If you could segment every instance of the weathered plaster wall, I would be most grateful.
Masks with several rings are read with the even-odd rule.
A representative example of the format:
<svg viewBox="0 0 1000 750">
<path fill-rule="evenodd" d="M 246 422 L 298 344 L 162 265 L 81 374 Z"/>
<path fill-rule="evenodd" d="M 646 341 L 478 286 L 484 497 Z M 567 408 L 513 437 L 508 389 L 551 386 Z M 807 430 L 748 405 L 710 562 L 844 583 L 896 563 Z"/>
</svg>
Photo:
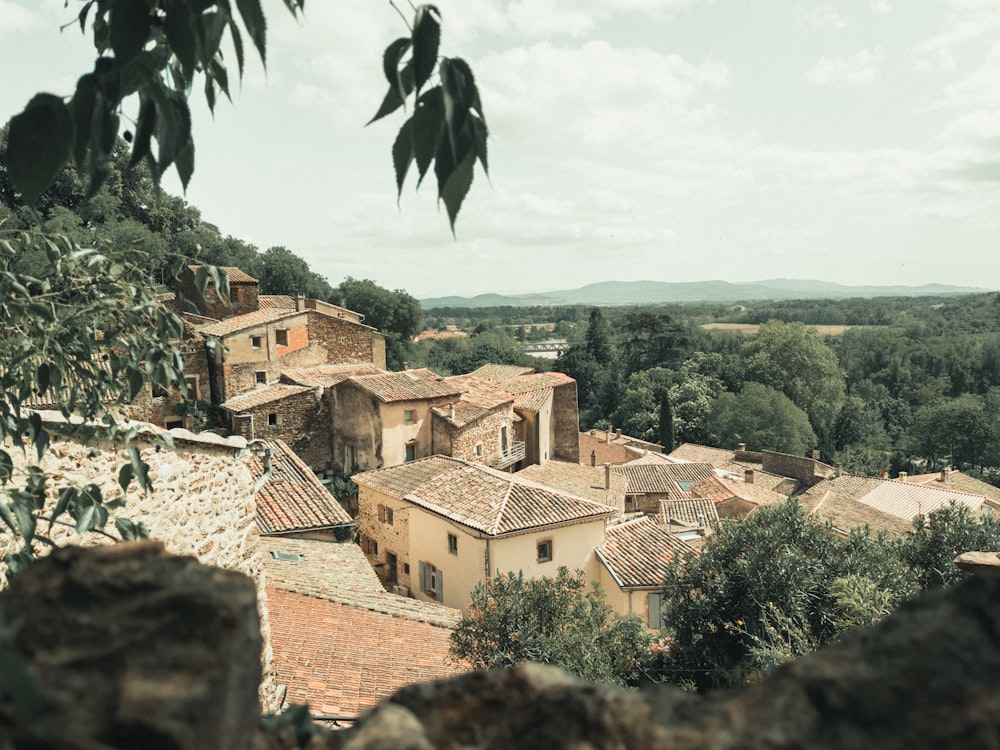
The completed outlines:
<svg viewBox="0 0 1000 750">
<path fill-rule="evenodd" d="M 348 474 L 382 467 L 382 423 L 377 399 L 346 380 L 327 391 L 331 405 L 330 409 L 333 465 L 335 470 Z"/>
<path fill-rule="evenodd" d="M 577 385 L 574 381 L 554 388 L 552 414 L 552 458 L 575 462 L 579 461 L 579 423 Z"/>
</svg>

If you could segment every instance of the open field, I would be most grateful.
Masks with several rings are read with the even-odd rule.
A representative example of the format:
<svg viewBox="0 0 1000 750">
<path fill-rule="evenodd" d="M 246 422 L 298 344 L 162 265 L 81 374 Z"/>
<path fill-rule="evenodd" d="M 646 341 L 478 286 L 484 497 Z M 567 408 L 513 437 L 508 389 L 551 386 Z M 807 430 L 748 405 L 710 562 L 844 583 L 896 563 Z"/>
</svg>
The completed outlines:
<svg viewBox="0 0 1000 750">
<path fill-rule="evenodd" d="M 701 328 L 709 330 L 730 331 L 736 331 L 748 335 L 757 333 L 761 324 L 719 323 L 701 324 Z M 812 325 L 808 327 L 814 328 L 822 335 L 836 336 L 842 334 L 849 329 L 858 327 L 860 326 L 840 325 Z"/>
</svg>

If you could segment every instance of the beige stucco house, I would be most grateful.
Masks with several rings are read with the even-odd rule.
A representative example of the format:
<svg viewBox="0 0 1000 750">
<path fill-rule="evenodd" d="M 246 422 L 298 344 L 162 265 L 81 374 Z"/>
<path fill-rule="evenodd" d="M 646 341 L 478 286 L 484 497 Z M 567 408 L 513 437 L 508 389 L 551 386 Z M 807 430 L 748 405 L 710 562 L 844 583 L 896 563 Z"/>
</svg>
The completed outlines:
<svg viewBox="0 0 1000 750">
<path fill-rule="evenodd" d="M 678 555 L 696 555 L 696 549 L 662 528 L 650 516 L 644 516 L 607 528 L 605 541 L 597 549 L 597 557 L 600 562 L 598 580 L 610 604 L 619 615 L 640 617 L 649 629 L 659 631 L 664 625 L 661 614 L 662 585 L 669 561 Z"/>
<path fill-rule="evenodd" d="M 599 574 L 595 548 L 603 543 L 606 521 L 617 512 L 611 507 L 555 490 L 479 464 L 439 455 L 393 467 L 366 472 L 353 477 L 359 488 L 359 532 L 363 550 L 386 585 L 423 601 L 434 601 L 466 611 L 474 586 L 498 573 L 520 571 L 527 577 L 554 576 L 559 567 L 583 570 L 588 579 L 597 581 Z"/>
</svg>

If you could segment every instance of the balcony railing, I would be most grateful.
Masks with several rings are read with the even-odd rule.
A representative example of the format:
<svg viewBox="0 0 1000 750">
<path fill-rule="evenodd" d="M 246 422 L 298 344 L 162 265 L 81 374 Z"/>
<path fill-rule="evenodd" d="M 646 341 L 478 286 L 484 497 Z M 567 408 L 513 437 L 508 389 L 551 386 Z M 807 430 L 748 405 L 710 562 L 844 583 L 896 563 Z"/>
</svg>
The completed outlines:
<svg viewBox="0 0 1000 750">
<path fill-rule="evenodd" d="M 504 469 L 524 459 L 526 455 L 525 441 L 514 441 L 511 445 L 508 450 L 499 452 L 491 455 L 488 460 L 489 466 L 499 469 Z"/>
</svg>

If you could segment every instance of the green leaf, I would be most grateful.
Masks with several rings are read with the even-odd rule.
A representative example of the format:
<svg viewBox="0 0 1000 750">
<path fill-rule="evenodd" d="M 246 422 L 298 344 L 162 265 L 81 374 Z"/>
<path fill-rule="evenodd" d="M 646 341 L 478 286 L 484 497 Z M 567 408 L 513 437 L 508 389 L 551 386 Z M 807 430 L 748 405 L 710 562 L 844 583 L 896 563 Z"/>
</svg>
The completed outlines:
<svg viewBox="0 0 1000 750">
<path fill-rule="evenodd" d="M 8 145 L 6 154 L 8 175 L 16 190 L 21 193 L 25 203 L 33 206 L 63 168 L 69 158 L 73 141 L 73 120 L 69 109 L 59 97 L 43 93 L 34 96 L 23 111 L 11 119 L 8 134 Z"/>
<path fill-rule="evenodd" d="M 11 479 L 13 472 L 13 462 L 9 454 L 4 450 L 0 450 L 0 484 L 5 484 Z"/>
<path fill-rule="evenodd" d="M 134 446 L 129 446 L 127 449 L 134 475 L 141 489 L 145 492 L 149 492 L 153 489 L 151 481 L 148 476 L 149 465 L 142 461 L 140 451 Z"/>
<path fill-rule="evenodd" d="M 56 520 L 65 513 L 70 504 L 78 497 L 78 490 L 74 487 L 66 487 L 61 490 L 55 507 L 50 518 L 49 529 L 50 532 Z"/>
<path fill-rule="evenodd" d="M 175 160 L 175 164 L 177 171 L 182 183 L 182 187 L 185 191 L 194 172 L 194 144 L 193 139 L 189 139 L 188 144 L 182 149 L 178 153 Z"/>
<path fill-rule="evenodd" d="M 442 137 L 444 116 L 443 97 L 441 87 L 437 86 L 424 93 L 418 100 L 414 114 L 412 118 L 411 133 L 413 140 L 413 148 L 419 175 L 417 184 L 420 185 L 437 151 Z"/>
<path fill-rule="evenodd" d="M 414 159 L 412 136 L 410 130 L 411 121 L 407 120 L 401 128 L 394 142 L 392 149 L 392 155 L 398 190 L 397 199 L 399 199 L 409 165 Z"/>
<path fill-rule="evenodd" d="M 77 516 L 75 526 L 77 533 L 82 534 L 95 527 L 99 517 L 98 512 L 98 506 L 95 504 L 91 504 L 81 508 Z"/>
<path fill-rule="evenodd" d="M 127 371 L 127 379 L 129 387 L 129 401 L 134 400 L 136 396 L 140 393 L 144 385 L 144 380 L 141 372 L 133 368 Z"/>
<path fill-rule="evenodd" d="M 473 181 L 473 171 L 475 160 L 475 152 L 471 149 L 467 150 L 462 160 L 449 171 L 445 172 L 441 167 L 442 163 L 449 164 L 447 160 L 442 158 L 441 152 L 439 148 L 435 166 L 439 187 L 439 199 L 444 202 L 449 218 L 451 228 L 454 237 L 454 227 L 456 218 L 462 203 Z"/>
<path fill-rule="evenodd" d="M 418 92 L 428 80 L 436 65 L 440 40 L 440 13 L 435 5 L 422 5 L 417 8 L 412 32 L 413 62 L 416 88 Z"/>
<path fill-rule="evenodd" d="M 390 86 L 398 87 L 402 99 L 410 92 L 403 92 L 400 80 L 400 71 L 399 64 L 403 56 L 409 49 L 412 43 L 411 39 L 404 37 L 396 40 L 389 45 L 386 49 L 383 56 L 383 68 L 386 79 Z"/>
<path fill-rule="evenodd" d="M 139 539 L 146 538 L 140 531 L 141 524 L 138 525 L 128 518 L 120 517 L 115 519 L 115 526 L 124 541 L 134 541 Z"/>
<path fill-rule="evenodd" d="M 232 100 L 229 90 L 228 77 L 228 73 L 224 65 L 222 64 L 220 56 L 216 56 L 211 62 L 205 77 L 212 79 L 217 82 L 223 92 L 231 102 Z"/>
<path fill-rule="evenodd" d="M 472 125 L 472 129 L 474 138 L 474 148 L 484 171 L 488 176 L 487 147 L 488 130 L 484 122 L 478 117 L 473 116 L 468 119 Z"/>
<path fill-rule="evenodd" d="M 266 21 L 259 0 L 237 0 L 237 6 L 244 24 L 260 56 L 262 63 L 266 66 Z"/>
<path fill-rule="evenodd" d="M 165 0 L 163 7 L 164 11 L 163 26 L 167 42 L 179 61 L 185 78 L 188 82 L 192 81 L 194 75 L 196 63 L 196 38 L 192 10 L 189 5 L 181 0 Z"/>
<path fill-rule="evenodd" d="M 371 123 L 391 113 L 403 105 L 406 97 L 414 90 L 414 77 L 412 63 L 408 63 L 400 72 L 398 85 L 390 85 L 388 90 L 377 112 L 366 125 Z M 404 92 L 401 97 L 400 89 Z"/>
<path fill-rule="evenodd" d="M 153 17 L 145 0 L 113 0 L 110 16 L 110 42 L 116 58 L 124 63 L 142 51 L 149 38 Z"/>
<path fill-rule="evenodd" d="M 237 61 L 239 75 L 242 80 L 244 70 L 244 50 L 241 32 L 235 21 L 230 20 L 229 24 L 229 28 Z"/>
<path fill-rule="evenodd" d="M 157 110 L 156 127 L 156 136 L 158 144 L 158 152 L 156 176 L 157 180 L 174 161 L 178 152 L 186 146 L 191 136 L 191 128 L 190 113 L 185 99 L 181 93 L 167 90 L 161 83 L 157 83 L 148 87 L 148 93 L 154 98 Z"/>
<path fill-rule="evenodd" d="M 19 496 L 15 496 L 12 509 L 20 528 L 21 535 L 26 542 L 30 543 L 34 536 L 37 523 L 37 519 L 30 504 Z"/>
<path fill-rule="evenodd" d="M 78 170 L 83 173 L 89 141 L 97 88 L 97 78 L 93 73 L 88 73 L 78 79 L 76 90 L 70 105 L 75 132 L 74 137 L 74 156 Z"/>
<path fill-rule="evenodd" d="M 128 487 L 132 480 L 133 476 L 133 469 L 131 463 L 126 463 L 120 468 L 118 478 L 118 483 L 123 492 L 127 492 Z"/>
<path fill-rule="evenodd" d="M 91 127 L 90 150 L 91 155 L 88 175 L 89 179 L 86 198 L 91 198 L 97 193 L 109 175 L 111 158 L 118 131 L 118 118 L 114 111 L 114 103 L 106 98 L 102 92 L 98 91 L 95 97 L 95 102 Z"/>
<path fill-rule="evenodd" d="M 151 138 L 155 128 L 156 120 L 156 107 L 152 98 L 141 91 L 139 97 L 140 106 L 135 136 L 132 146 L 132 154 L 127 168 L 131 169 L 143 159 L 150 155 Z"/>
<path fill-rule="evenodd" d="M 11 507 L 7 503 L 0 502 L 0 519 L 16 534 L 20 533 L 14 515 L 11 511 Z"/>
<path fill-rule="evenodd" d="M 439 70 L 444 106 L 444 118 L 454 158 L 458 161 L 458 133 L 465 128 L 474 99 L 475 86 L 472 72 L 468 65 L 460 58 L 445 58 L 440 61 Z"/>
<path fill-rule="evenodd" d="M 85 33 L 86 21 L 90 10 L 93 5 L 95 0 L 89 0 L 80 11 L 78 15 L 78 20 L 80 25 L 81 33 Z"/>
</svg>

